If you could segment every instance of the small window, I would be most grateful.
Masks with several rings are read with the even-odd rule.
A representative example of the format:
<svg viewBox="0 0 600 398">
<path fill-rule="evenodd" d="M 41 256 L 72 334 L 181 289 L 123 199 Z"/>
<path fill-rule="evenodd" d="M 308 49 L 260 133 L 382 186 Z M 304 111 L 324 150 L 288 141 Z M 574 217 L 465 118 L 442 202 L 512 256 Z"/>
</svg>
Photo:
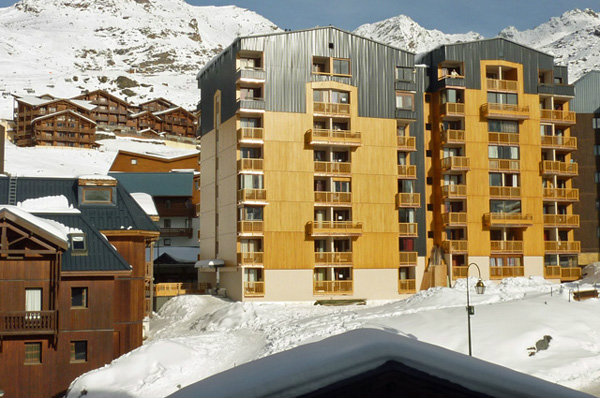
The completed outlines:
<svg viewBox="0 0 600 398">
<path fill-rule="evenodd" d="M 414 81 L 414 76 L 415 70 L 412 68 L 403 67 L 397 66 L 396 69 L 396 80 L 400 81 L 413 83 Z"/>
<path fill-rule="evenodd" d="M 24 364 L 40 364 L 42 361 L 41 354 L 42 348 L 42 344 L 39 342 L 35 342 L 31 343 L 25 343 L 25 359 Z"/>
<path fill-rule="evenodd" d="M 594 176 L 594 179 L 595 183 L 600 183 L 600 173 L 596 172 Z"/>
<path fill-rule="evenodd" d="M 87 188 L 87 187 L 83 189 L 83 203 L 112 203 L 112 188 Z"/>
<path fill-rule="evenodd" d="M 131 160 L 131 164 L 133 165 L 137 165 L 137 159 L 133 158 Z"/>
<path fill-rule="evenodd" d="M 70 346 L 70 363 L 79 362 L 87 362 L 87 341 L 71 341 Z"/>
<path fill-rule="evenodd" d="M 414 105 L 414 94 L 410 93 L 396 92 L 396 109 L 410 110 L 410 111 L 414 110 L 413 103 Z"/>
<path fill-rule="evenodd" d="M 77 252 L 79 253 L 87 251 L 86 238 L 84 234 L 71 234 L 70 237 L 71 245 L 71 249 L 73 253 Z"/>
<path fill-rule="evenodd" d="M 595 129 L 600 129 L 600 117 L 594 117 L 592 120 L 592 128 Z"/>
<path fill-rule="evenodd" d="M 333 59 L 333 74 L 336 75 L 344 75 L 346 76 L 350 75 L 350 60 L 348 59 Z"/>
<path fill-rule="evenodd" d="M 427 231 L 427 236 L 429 239 L 433 239 L 434 237 L 434 231 Z"/>
<path fill-rule="evenodd" d="M 163 244 L 165 246 L 171 246 L 171 239 L 164 239 Z"/>
<path fill-rule="evenodd" d="M 88 287 L 71 287 L 71 308 L 88 308 Z"/>
</svg>

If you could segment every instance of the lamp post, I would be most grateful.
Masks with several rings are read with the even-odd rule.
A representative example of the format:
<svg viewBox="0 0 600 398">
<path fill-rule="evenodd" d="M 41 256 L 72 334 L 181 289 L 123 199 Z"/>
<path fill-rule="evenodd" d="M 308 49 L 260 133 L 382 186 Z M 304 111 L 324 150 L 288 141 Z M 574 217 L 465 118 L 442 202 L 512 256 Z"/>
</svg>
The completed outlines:
<svg viewBox="0 0 600 398">
<path fill-rule="evenodd" d="M 485 286 L 481 279 L 481 273 L 480 269 L 476 263 L 470 263 L 467 267 L 466 287 L 467 293 L 467 306 L 466 308 L 467 312 L 468 334 L 468 338 L 469 356 L 472 356 L 471 331 L 471 320 L 470 322 L 471 315 L 474 315 L 474 307 L 470 305 L 469 284 L 469 277 L 468 272 L 469 268 L 473 265 L 477 268 L 479 275 L 479 280 L 476 284 L 475 287 L 477 294 L 483 294 L 485 290 Z"/>
</svg>

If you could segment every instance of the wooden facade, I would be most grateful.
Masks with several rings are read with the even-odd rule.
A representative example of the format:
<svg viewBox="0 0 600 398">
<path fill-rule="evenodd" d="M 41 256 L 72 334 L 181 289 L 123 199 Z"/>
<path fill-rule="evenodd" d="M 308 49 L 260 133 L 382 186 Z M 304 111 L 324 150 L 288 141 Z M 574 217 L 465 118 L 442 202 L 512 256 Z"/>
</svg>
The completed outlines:
<svg viewBox="0 0 600 398">
<path fill-rule="evenodd" d="M 191 138 L 196 138 L 196 133 L 198 125 L 198 118 L 190 112 L 180 107 L 175 107 L 166 110 L 155 112 L 154 114 L 160 117 L 162 121 L 162 129 L 161 131 L 167 134 Z"/>
<path fill-rule="evenodd" d="M 161 97 L 154 99 L 142 103 L 137 106 L 140 110 L 147 110 L 151 112 L 158 112 L 177 107 L 177 105 L 170 101 L 164 98 Z"/>
<path fill-rule="evenodd" d="M 93 91 L 84 93 L 81 95 L 74 98 L 88 101 L 97 106 L 92 112 L 92 117 L 98 125 L 107 126 L 111 128 L 122 128 L 127 126 L 128 116 L 132 106 L 126 101 L 109 93 L 104 90 L 95 90 Z"/>
<path fill-rule="evenodd" d="M 155 131 L 162 131 L 162 119 L 154 114 L 148 110 L 144 110 L 137 113 L 129 114 L 128 119 L 126 125 L 131 128 L 138 130 L 138 131 L 147 129 L 151 129 Z"/>
</svg>

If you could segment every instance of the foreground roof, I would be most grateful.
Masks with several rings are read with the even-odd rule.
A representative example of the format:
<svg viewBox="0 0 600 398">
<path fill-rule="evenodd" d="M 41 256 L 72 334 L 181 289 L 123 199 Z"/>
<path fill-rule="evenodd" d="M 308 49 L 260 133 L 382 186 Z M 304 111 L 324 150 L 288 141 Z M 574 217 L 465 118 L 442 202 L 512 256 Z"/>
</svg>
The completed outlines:
<svg viewBox="0 0 600 398">
<path fill-rule="evenodd" d="M 142 192 L 150 195 L 154 197 L 191 197 L 193 193 L 193 182 L 194 172 L 146 172 L 142 173 L 130 172 L 112 172 L 108 174 L 119 180 L 119 183 L 123 185 L 129 192 Z"/>
</svg>

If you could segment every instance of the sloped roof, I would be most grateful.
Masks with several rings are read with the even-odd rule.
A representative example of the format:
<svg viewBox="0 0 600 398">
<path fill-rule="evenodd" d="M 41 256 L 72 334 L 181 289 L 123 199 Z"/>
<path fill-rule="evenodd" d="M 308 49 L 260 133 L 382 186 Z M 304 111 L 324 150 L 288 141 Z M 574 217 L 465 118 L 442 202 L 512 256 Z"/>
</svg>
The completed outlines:
<svg viewBox="0 0 600 398">
<path fill-rule="evenodd" d="M 26 95 L 21 96 L 19 95 L 14 95 L 16 100 L 27 104 L 35 107 L 43 105 L 47 105 L 56 102 L 65 101 L 71 103 L 80 108 L 90 111 L 97 107 L 89 101 L 73 99 L 65 98 L 58 98 L 46 99 L 34 96 Z"/>
<path fill-rule="evenodd" d="M 74 111 L 70 109 L 65 110 L 48 114 L 35 118 L 31 120 L 31 124 L 32 124 L 37 121 L 40 120 L 56 116 L 67 113 L 69 113 L 77 117 L 85 120 L 95 125 L 97 123 L 96 122 Z"/>
<path fill-rule="evenodd" d="M 193 194 L 193 182 L 194 172 L 167 172 L 145 173 L 113 172 L 108 174 L 116 179 L 130 192 L 141 192 L 146 193 L 154 197 L 168 196 L 175 197 L 191 197 Z"/>
<path fill-rule="evenodd" d="M 163 120 L 162 119 L 150 111 L 148 110 L 142 110 L 142 111 L 135 113 L 129 114 L 129 117 L 132 118 L 137 118 L 145 114 L 148 114 L 154 118 L 159 120 Z"/>
<path fill-rule="evenodd" d="M 127 102 L 127 101 L 116 96 L 112 94 L 105 90 L 99 89 L 97 89 L 92 91 L 84 92 L 80 95 L 73 98 L 74 99 L 83 99 L 85 96 L 93 94 L 101 94 L 111 98 L 112 99 L 116 101 L 126 105 L 128 106 L 132 105 Z"/>
<path fill-rule="evenodd" d="M 163 102 L 175 106 L 173 107 L 177 107 L 178 106 L 174 103 L 168 100 L 163 97 L 160 97 L 153 99 L 140 103 L 138 106 L 142 106 L 153 102 Z"/>
<path fill-rule="evenodd" d="M 194 117 L 195 117 L 192 113 L 185 109 L 179 106 L 175 106 L 177 107 L 172 107 L 168 109 L 160 111 L 153 112 L 153 113 L 155 116 L 159 116 L 167 114 L 173 112 L 177 110 L 181 110 L 189 116 Z"/>
<path fill-rule="evenodd" d="M 58 227 L 52 223 L 47 222 L 46 220 L 15 206 L 7 205 L 0 205 L 0 216 L 6 219 L 6 213 L 10 213 L 14 217 L 25 223 L 28 226 L 42 231 L 49 235 L 50 239 L 49 240 L 63 248 L 67 246 L 67 235 L 63 229 Z"/>
</svg>

